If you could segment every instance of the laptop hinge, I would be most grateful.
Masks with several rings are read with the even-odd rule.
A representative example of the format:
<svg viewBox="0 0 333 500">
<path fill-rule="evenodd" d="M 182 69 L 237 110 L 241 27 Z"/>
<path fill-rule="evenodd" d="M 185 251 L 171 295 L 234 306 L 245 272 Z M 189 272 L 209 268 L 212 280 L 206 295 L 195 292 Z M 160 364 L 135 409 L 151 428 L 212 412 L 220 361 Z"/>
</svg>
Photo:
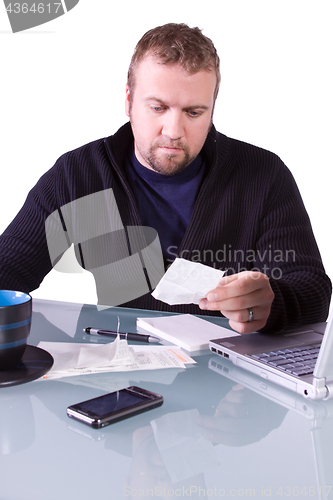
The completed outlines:
<svg viewBox="0 0 333 500">
<path fill-rule="evenodd" d="M 309 397 L 311 399 L 328 399 L 333 396 L 333 392 L 330 392 L 328 387 L 326 385 L 326 378 L 319 378 L 313 377 L 312 381 L 312 385 L 313 386 L 308 389 L 304 389 L 304 395 L 305 397 Z"/>
<path fill-rule="evenodd" d="M 333 397 L 333 382 L 331 382 L 326 384 L 327 394 L 325 398 L 324 398 L 325 400 L 330 399 Z"/>
</svg>

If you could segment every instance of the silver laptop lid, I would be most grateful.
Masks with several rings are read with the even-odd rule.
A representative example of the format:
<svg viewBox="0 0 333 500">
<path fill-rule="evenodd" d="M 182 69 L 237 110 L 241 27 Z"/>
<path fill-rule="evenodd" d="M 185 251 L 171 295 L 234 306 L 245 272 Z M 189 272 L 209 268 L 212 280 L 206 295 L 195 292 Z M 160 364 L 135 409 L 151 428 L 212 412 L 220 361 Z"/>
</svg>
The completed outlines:
<svg viewBox="0 0 333 500">
<path fill-rule="evenodd" d="M 325 331 L 320 350 L 316 364 L 313 375 L 317 378 L 326 378 L 326 380 L 331 381 L 333 380 L 333 310 L 332 308 Z"/>
</svg>

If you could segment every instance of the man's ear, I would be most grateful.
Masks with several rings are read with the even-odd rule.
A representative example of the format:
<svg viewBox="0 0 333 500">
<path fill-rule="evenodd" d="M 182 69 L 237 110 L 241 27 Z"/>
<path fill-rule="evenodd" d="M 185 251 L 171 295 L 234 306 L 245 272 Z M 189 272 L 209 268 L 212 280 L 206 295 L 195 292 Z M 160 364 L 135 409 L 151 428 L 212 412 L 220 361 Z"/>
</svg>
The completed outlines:
<svg viewBox="0 0 333 500">
<path fill-rule="evenodd" d="M 125 111 L 127 116 L 129 117 L 130 115 L 130 91 L 128 83 L 126 84 L 125 93 Z"/>
</svg>

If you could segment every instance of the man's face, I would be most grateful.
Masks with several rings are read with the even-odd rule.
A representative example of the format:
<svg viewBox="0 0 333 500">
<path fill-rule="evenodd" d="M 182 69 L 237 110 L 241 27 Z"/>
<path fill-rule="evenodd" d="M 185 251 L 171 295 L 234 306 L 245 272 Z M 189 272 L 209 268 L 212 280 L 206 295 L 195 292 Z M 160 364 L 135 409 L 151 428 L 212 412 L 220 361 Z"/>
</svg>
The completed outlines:
<svg viewBox="0 0 333 500">
<path fill-rule="evenodd" d="M 152 56 L 147 56 L 137 67 L 135 75 L 135 85 L 132 94 L 126 85 L 126 112 L 129 117 L 134 135 L 135 153 L 141 164 L 150 169 L 166 175 L 172 175 L 182 170 L 193 161 L 201 150 L 211 126 L 214 103 L 214 93 L 216 82 L 216 76 L 214 71 L 200 71 L 191 75 L 187 73 L 178 65 L 169 65 L 159 64 L 157 59 Z"/>
</svg>

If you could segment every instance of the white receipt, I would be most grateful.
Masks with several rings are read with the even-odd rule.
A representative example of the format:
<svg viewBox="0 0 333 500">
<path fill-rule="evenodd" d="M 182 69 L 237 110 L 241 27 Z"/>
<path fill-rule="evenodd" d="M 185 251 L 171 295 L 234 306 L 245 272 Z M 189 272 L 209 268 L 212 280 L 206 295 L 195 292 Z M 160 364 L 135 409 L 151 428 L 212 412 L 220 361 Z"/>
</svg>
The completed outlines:
<svg viewBox="0 0 333 500">
<path fill-rule="evenodd" d="M 170 346 L 129 346 L 126 340 L 121 340 L 117 339 L 111 343 L 98 345 L 94 344 L 67 343 L 59 342 L 41 342 L 37 345 L 51 354 L 54 359 L 54 364 L 50 371 L 42 378 L 47 379 L 51 379 L 95 373 L 116 372 L 123 372 L 139 370 L 147 370 L 167 368 L 186 368 L 186 364 L 195 363 L 195 361 L 178 347 Z"/>
<path fill-rule="evenodd" d="M 154 298 L 162 301 L 170 305 L 181 304 L 199 304 L 200 299 L 205 298 L 209 291 L 213 290 L 218 284 L 225 272 L 199 263 L 186 260 L 177 257 L 160 281 L 152 294 Z"/>
</svg>

